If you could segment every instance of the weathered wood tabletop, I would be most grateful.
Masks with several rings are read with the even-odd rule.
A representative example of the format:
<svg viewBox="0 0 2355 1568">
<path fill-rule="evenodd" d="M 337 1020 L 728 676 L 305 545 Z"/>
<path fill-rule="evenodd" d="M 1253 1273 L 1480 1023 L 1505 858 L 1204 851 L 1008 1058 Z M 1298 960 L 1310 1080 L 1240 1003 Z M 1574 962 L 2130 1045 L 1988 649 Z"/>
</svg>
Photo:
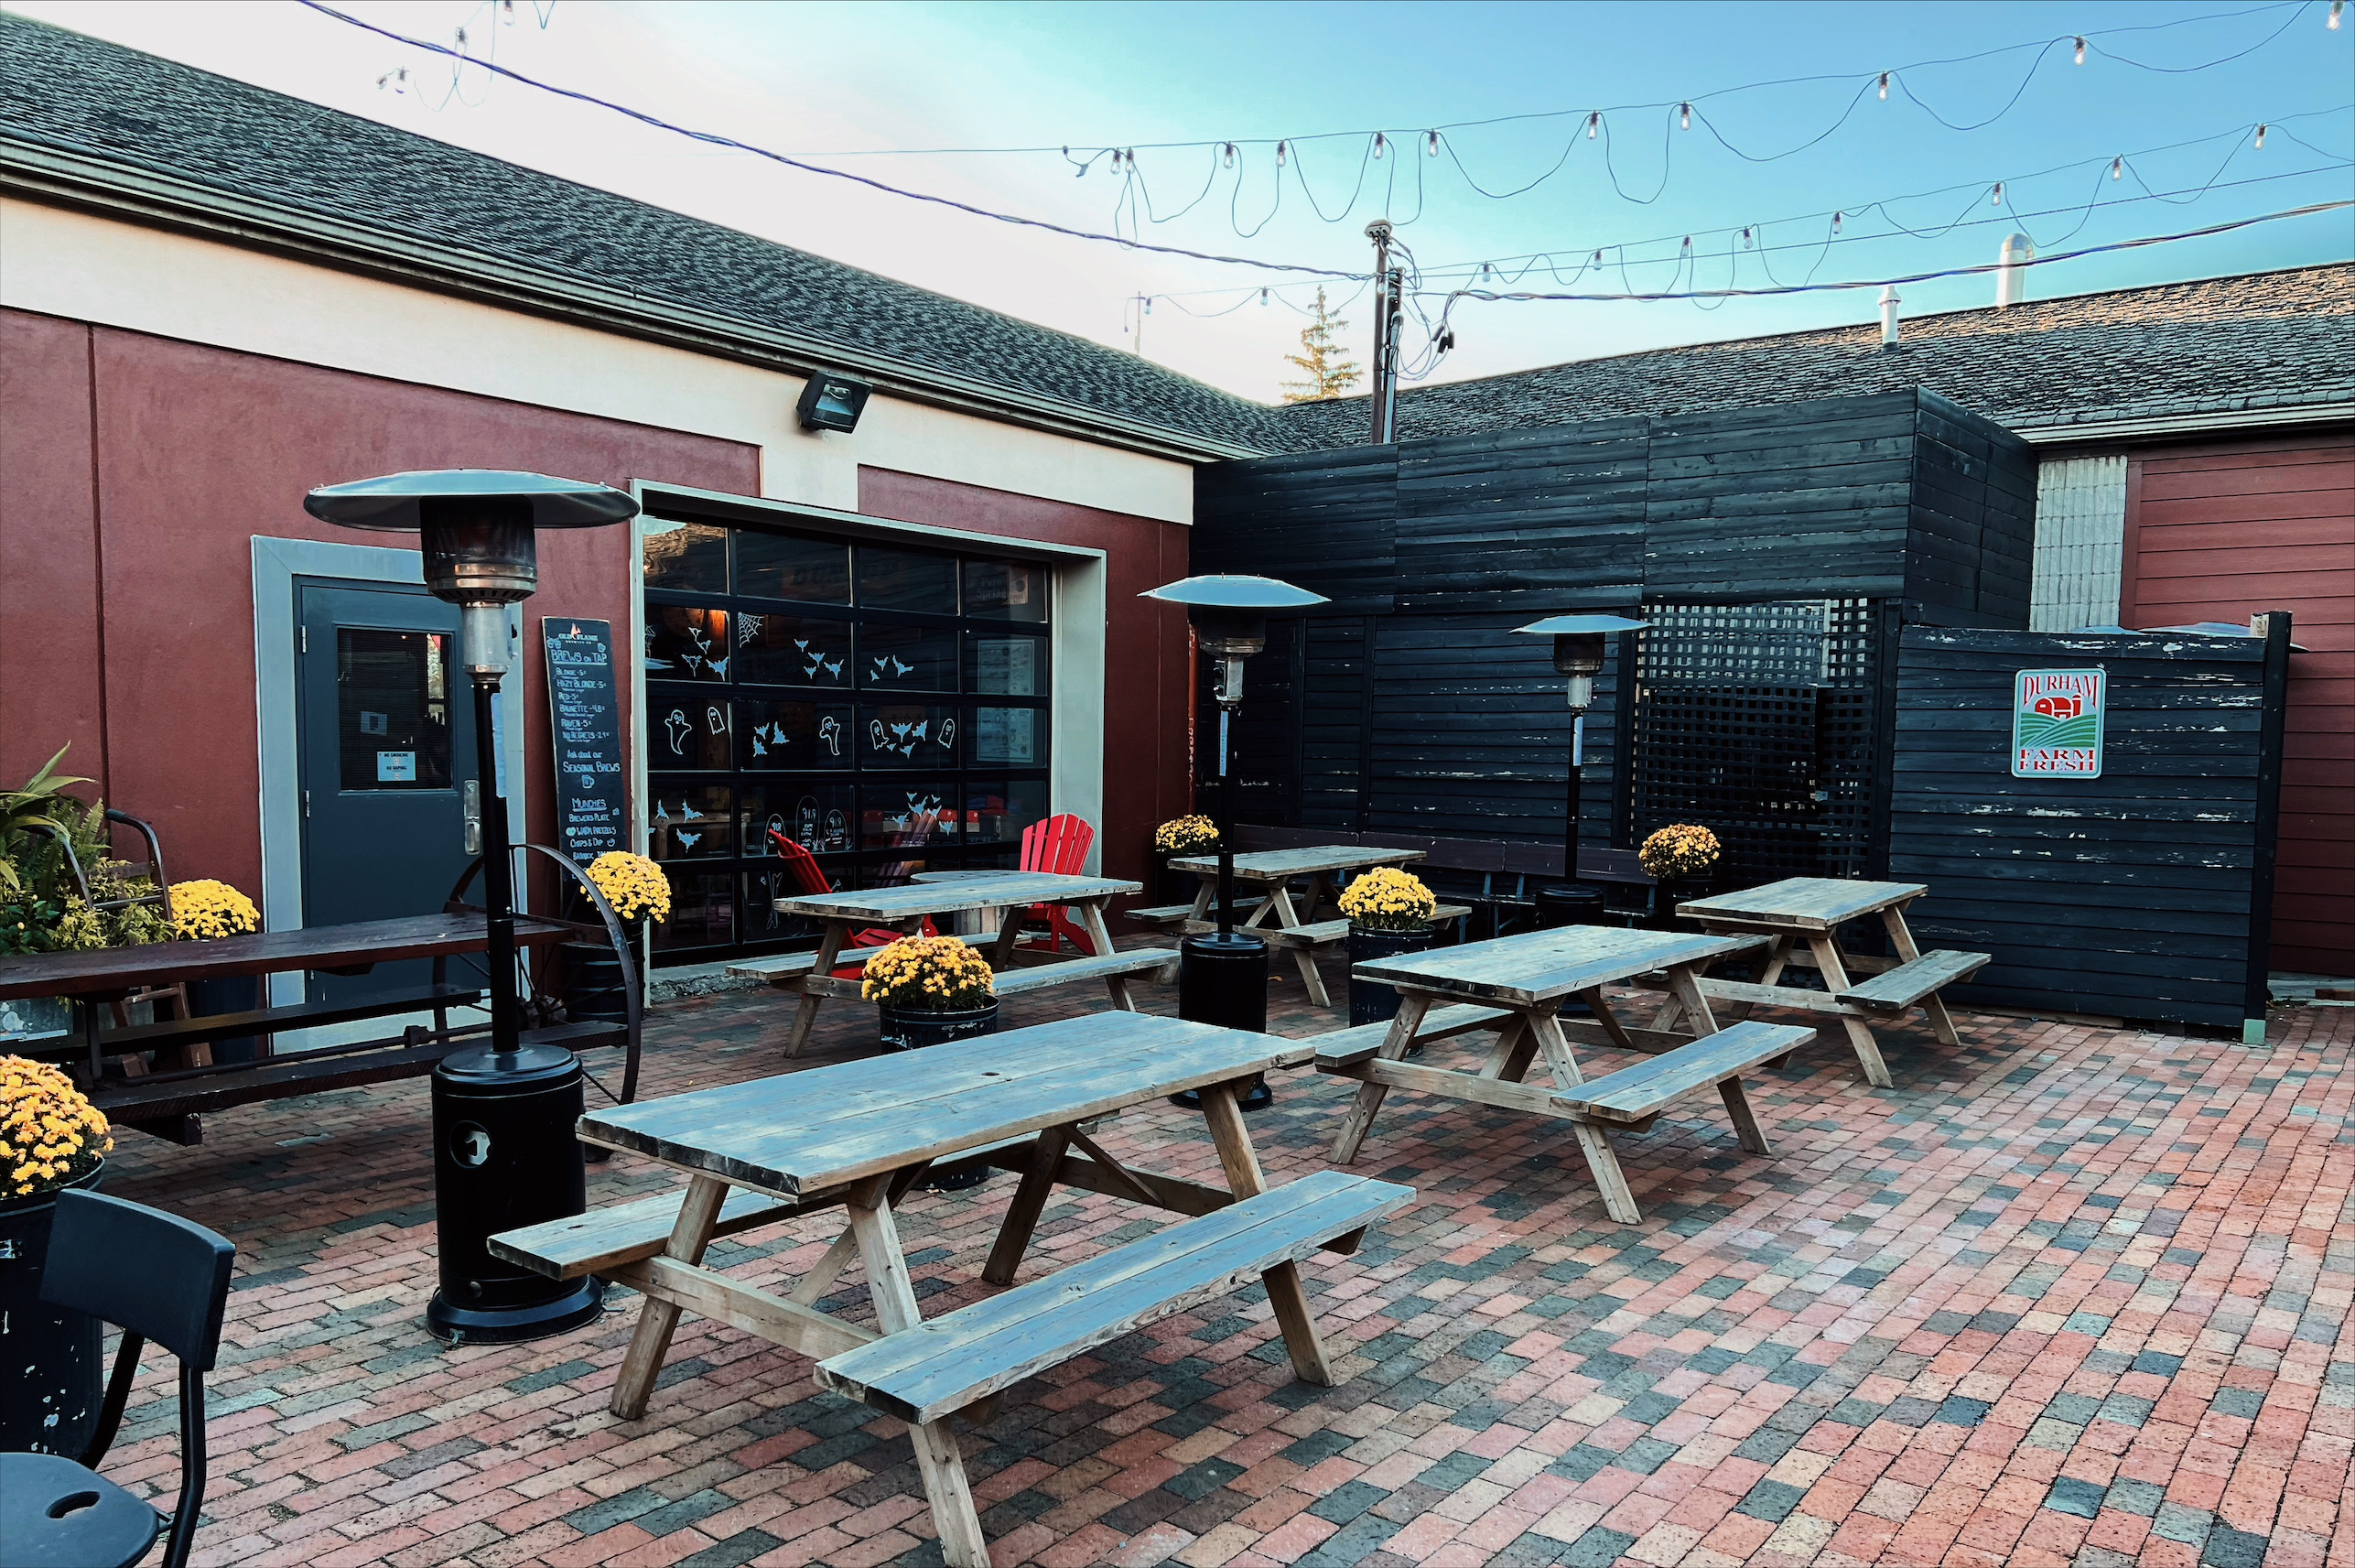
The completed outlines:
<svg viewBox="0 0 2355 1568">
<path fill-rule="evenodd" d="M 1574 926 L 1533 932 L 1357 964 L 1352 976 L 1390 984 L 1402 995 L 1399 1010 L 1377 1050 L 1336 1059 L 1320 1052 L 1319 1067 L 1362 1081 L 1331 1150 L 1336 1164 L 1354 1162 L 1390 1087 L 1397 1087 L 1569 1120 L 1610 1213 L 1628 1224 L 1640 1214 L 1604 1133 L 1563 1097 L 1583 1083 L 1572 1041 L 1650 1054 L 1685 1051 L 1715 1030 L 1696 971 L 1749 946 L 1740 939 L 1667 932 Z M 1475 1002 L 1505 1012 L 1485 1065 L 1467 1071 L 1404 1061 L 1434 1005 Z M 1688 1005 L 1694 1033 L 1691 1036 L 1626 1027 L 1614 1015 L 1603 988 L 1612 983 L 1658 975 L 1658 984 Z M 1728 1100 L 1745 1144 L 1765 1148 L 1735 1086 Z M 1521 1082 L 1540 1054 L 1554 1082 L 1550 1091 Z M 1593 1023 L 1564 1022 L 1558 1011 L 1573 998 L 1592 1014 Z"/>
<path fill-rule="evenodd" d="M 1868 976 L 1892 971 L 1923 957 L 1903 916 L 1906 905 L 1929 892 L 1927 884 L 1817 878 L 1791 878 L 1737 892 L 1680 903 L 1676 913 L 1712 933 L 1764 933 L 1772 938 L 1757 982 L 1702 979 L 1702 993 L 1718 1000 L 1766 1004 L 1838 1016 L 1867 1082 L 1885 1088 L 1894 1082 L 1867 1020 L 1885 1011 L 1841 998 L 1853 988 L 1852 973 Z M 1896 960 L 1844 951 L 1837 939 L 1837 928 L 1846 922 L 1878 916 L 1898 956 Z M 1917 999 L 1937 1037 L 1948 1045 L 1960 1044 L 1950 1013 L 1934 989 Z M 1802 951 L 1810 956 L 1825 984 L 1821 990 L 1779 984 L 1784 969 Z M 1671 999 L 1653 1023 L 1656 1028 L 1671 1027 L 1684 1009 L 1680 1000 Z M 1985 955 L 1951 955 L 1985 963 Z"/>
<path fill-rule="evenodd" d="M 989 911 L 1004 912 L 1040 903 L 1070 906 L 1097 951 L 1090 957 L 1052 960 L 1037 968 L 1072 966 L 1053 978 L 1059 982 L 1102 978 L 1116 1009 L 1134 1011 L 1128 985 L 1153 963 L 1149 959 L 1119 955 L 1103 914 L 1111 899 L 1142 891 L 1140 883 L 1121 879 L 1014 871 L 926 878 L 894 887 L 788 896 L 772 901 L 777 913 L 818 921 L 823 928 L 819 946 L 805 966 L 769 978 L 772 984 L 798 994 L 798 1004 L 783 1054 L 796 1058 L 806 1044 L 824 998 L 858 998 L 860 982 L 832 974 L 837 958 L 858 927 L 879 925 L 914 933 L 925 918 Z M 1011 965 L 1021 931 L 1020 920 L 1002 914 L 997 931 L 987 943 L 992 968 L 1002 972 Z"/>
<path fill-rule="evenodd" d="M 1267 898 L 1238 925 L 1244 929 L 1265 927 L 1271 917 L 1278 930 L 1299 930 L 1315 922 L 1320 908 L 1333 901 L 1341 873 L 1406 864 L 1426 858 L 1426 850 L 1337 845 L 1254 852 L 1232 858 L 1237 881 L 1268 887 Z M 1173 871 L 1194 872 L 1200 879 L 1195 902 L 1181 929 L 1193 930 L 1208 923 L 1217 886 L 1218 858 L 1210 854 L 1175 859 L 1169 863 Z M 1292 954 L 1310 1000 L 1320 1008 L 1333 1005 L 1311 946 L 1294 946 Z M 1305 895 L 1296 903 L 1291 896 L 1290 883 L 1304 876 L 1309 881 Z"/>
<path fill-rule="evenodd" d="M 997 1285 L 1010 1284 L 1053 1186 L 1070 1185 L 1199 1217 L 1269 1191 L 1235 1100 L 1235 1083 L 1289 1057 L 1285 1041 L 1154 1015 L 1116 1012 L 1076 1018 L 904 1054 L 816 1068 L 595 1113 L 578 1124 L 584 1141 L 643 1155 L 689 1173 L 691 1182 L 662 1247 L 621 1248 L 607 1237 L 601 1274 L 634 1286 L 647 1297 L 611 1400 L 615 1414 L 632 1420 L 644 1414 L 683 1307 L 714 1317 L 782 1346 L 822 1359 L 924 1326 L 891 1208 L 922 1173 L 965 1154 L 1024 1171 L 982 1277 Z M 740 1284 L 701 1262 L 714 1234 L 745 1228 L 742 1197 L 729 1200 L 731 1186 L 794 1200 L 751 1218 L 766 1224 L 840 1204 L 849 1223 L 822 1260 L 784 1296 Z M 1120 1165 L 1082 1130 L 1090 1119 L 1189 1088 L 1199 1090 L 1229 1191 Z M 913 1422 L 911 1435 L 937 1530 L 951 1564 L 987 1565 L 989 1557 L 955 1437 L 943 1415 Z M 1297 1271 L 1285 1262 L 1262 1273 L 1297 1369 L 1334 1381 Z M 854 1259 L 864 1264 L 881 1333 L 816 1309 Z"/>
</svg>

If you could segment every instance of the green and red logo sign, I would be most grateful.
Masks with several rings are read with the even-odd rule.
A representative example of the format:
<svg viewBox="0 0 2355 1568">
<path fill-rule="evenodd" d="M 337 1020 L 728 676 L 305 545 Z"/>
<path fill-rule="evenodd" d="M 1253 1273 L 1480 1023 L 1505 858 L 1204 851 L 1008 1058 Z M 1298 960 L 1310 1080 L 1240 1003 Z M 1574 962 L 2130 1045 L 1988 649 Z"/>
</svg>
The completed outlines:
<svg viewBox="0 0 2355 1568">
<path fill-rule="evenodd" d="M 2102 736 L 2106 685 L 2104 670 L 2025 670 L 2017 673 L 2013 719 L 2012 776 L 2099 778 L 2102 769 Z"/>
</svg>

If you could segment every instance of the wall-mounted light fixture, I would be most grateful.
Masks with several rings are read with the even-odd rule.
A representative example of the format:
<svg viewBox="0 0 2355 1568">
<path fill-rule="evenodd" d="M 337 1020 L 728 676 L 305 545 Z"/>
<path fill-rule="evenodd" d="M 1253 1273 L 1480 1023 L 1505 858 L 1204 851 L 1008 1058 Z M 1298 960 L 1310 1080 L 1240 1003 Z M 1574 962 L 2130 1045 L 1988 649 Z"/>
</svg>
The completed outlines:
<svg viewBox="0 0 2355 1568">
<path fill-rule="evenodd" d="M 854 430 L 873 389 L 869 384 L 837 373 L 821 371 L 811 377 L 795 406 L 798 421 L 803 429 L 849 432 Z"/>
</svg>

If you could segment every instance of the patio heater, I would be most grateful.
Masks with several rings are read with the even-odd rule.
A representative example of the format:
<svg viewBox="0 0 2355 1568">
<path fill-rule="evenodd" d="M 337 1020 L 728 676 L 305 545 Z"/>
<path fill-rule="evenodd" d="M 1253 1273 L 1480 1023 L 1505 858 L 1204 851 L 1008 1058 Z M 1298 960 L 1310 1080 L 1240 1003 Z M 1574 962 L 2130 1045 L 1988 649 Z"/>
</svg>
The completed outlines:
<svg viewBox="0 0 2355 1568">
<path fill-rule="evenodd" d="M 1216 749 L 1218 858 L 1215 932 L 1187 935 L 1181 943 L 1180 1013 L 1183 1019 L 1265 1033 L 1269 947 L 1261 936 L 1234 929 L 1232 726 L 1242 701 L 1245 660 L 1265 648 L 1268 614 L 1328 601 L 1323 597 L 1267 577 L 1218 575 L 1192 577 L 1140 595 L 1185 606 L 1203 651 L 1215 660 L 1218 727 Z M 1240 1103 L 1248 1110 L 1272 1102 L 1263 1080 L 1256 1078 Z M 1181 1104 L 1199 1104 L 1198 1096 L 1173 1096 Z"/>
<path fill-rule="evenodd" d="M 1540 927 L 1550 928 L 1592 922 L 1601 912 L 1602 891 L 1579 884 L 1577 850 L 1585 711 L 1592 705 L 1593 677 L 1604 668 L 1608 652 L 1608 637 L 1643 629 L 1650 623 L 1606 614 L 1572 614 L 1552 617 L 1515 630 L 1517 633 L 1551 636 L 1553 667 L 1567 679 L 1568 705 L 1573 716 L 1572 745 L 1568 773 L 1564 884 L 1539 887 L 1535 898 Z"/>
<path fill-rule="evenodd" d="M 433 1098 L 440 1287 L 427 1310 L 428 1330 L 452 1342 L 511 1342 L 569 1330 L 601 1311 L 601 1288 L 594 1279 L 556 1282 L 501 1262 L 488 1254 L 486 1238 L 505 1229 L 582 1213 L 586 1180 L 571 1127 L 582 1109 L 580 1062 L 562 1045 L 523 1041 L 515 966 L 515 908 L 508 806 L 499 784 L 493 712 L 509 664 L 508 606 L 529 598 L 537 589 L 535 530 L 600 526 L 627 521 L 640 510 L 630 495 L 601 485 L 526 472 L 470 469 L 407 472 L 314 489 L 305 498 L 306 511 L 321 520 L 356 529 L 418 534 L 428 591 L 460 609 L 459 659 L 472 681 L 487 929 L 485 964 L 492 1014 L 491 1044 L 446 1057 L 434 1070 Z"/>
</svg>

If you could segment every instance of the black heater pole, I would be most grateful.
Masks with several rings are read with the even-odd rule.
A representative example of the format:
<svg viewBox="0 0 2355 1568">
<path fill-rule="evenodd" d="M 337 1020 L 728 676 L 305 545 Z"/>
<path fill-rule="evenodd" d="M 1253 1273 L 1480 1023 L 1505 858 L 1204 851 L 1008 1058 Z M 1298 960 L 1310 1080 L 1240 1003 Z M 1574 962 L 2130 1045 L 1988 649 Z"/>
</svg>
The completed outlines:
<svg viewBox="0 0 2355 1568">
<path fill-rule="evenodd" d="M 499 784 L 494 709 L 502 682 L 496 672 L 476 675 L 474 682 L 477 771 L 485 802 L 482 823 L 487 936 L 485 960 L 492 1007 L 492 1047 L 495 1052 L 513 1053 L 517 1049 L 521 1029 L 514 983 L 514 905 L 510 832 L 506 801 Z"/>
<path fill-rule="evenodd" d="M 1575 883 L 1579 877 L 1578 845 L 1581 814 L 1581 791 L 1583 769 L 1583 709 L 1572 709 L 1573 725 L 1568 772 L 1568 789 L 1565 833 L 1564 877 L 1566 881 Z"/>
<path fill-rule="evenodd" d="M 1222 945 L 1232 937 L 1234 801 L 1229 751 L 1229 733 L 1231 711 L 1222 697 L 1219 706 L 1218 768 L 1219 781 L 1217 934 Z"/>
</svg>

